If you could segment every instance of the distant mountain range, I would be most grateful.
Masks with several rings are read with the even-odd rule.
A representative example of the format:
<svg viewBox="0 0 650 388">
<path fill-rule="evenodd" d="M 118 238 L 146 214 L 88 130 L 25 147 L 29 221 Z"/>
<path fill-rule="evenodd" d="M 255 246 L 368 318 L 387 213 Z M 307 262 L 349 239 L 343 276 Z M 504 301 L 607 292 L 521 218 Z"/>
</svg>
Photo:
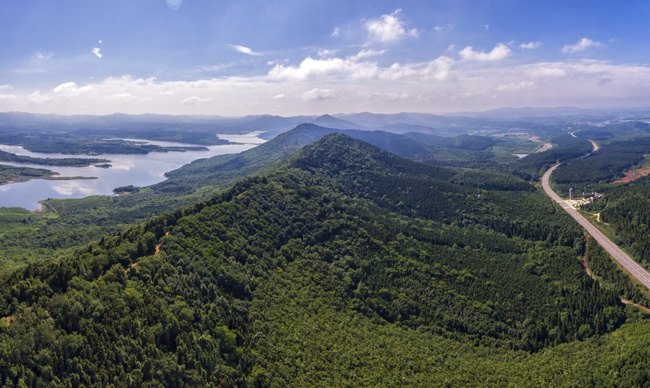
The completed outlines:
<svg viewBox="0 0 650 388">
<path fill-rule="evenodd" d="M 442 136 L 454 136 L 465 133 L 512 126 L 514 120 L 556 117 L 578 117 L 612 115 L 611 111 L 586 110 L 574 107 L 557 107 L 553 108 L 503 108 L 482 112 L 461 112 L 443 115 L 416 113 L 381 114 L 366 112 L 347 114 L 303 115 L 286 117 L 273 115 L 254 115 L 237 118 L 218 116 L 184 115 L 177 116 L 154 114 L 128 115 L 119 113 L 101 116 L 83 115 L 65 116 L 53 114 L 38 114 L 19 112 L 0 112 L 0 130 L 4 127 L 21 128 L 37 130 L 42 129 L 111 129 L 115 128 L 124 129 L 163 125 L 168 129 L 187 129 L 205 131 L 216 133 L 240 133 L 256 131 L 263 132 L 263 137 L 269 139 L 304 123 L 308 123 L 335 129 L 379 130 L 396 133 L 418 132 Z"/>
<path fill-rule="evenodd" d="M 566 107 L 540 108 L 525 107 L 523 108 L 513 108 L 509 107 L 490 110 L 482 112 L 460 112 L 449 114 L 446 116 L 467 117 L 501 118 L 503 119 L 514 118 L 532 118 L 541 117 L 564 116 L 592 115 L 600 111 L 583 109 L 575 107 Z"/>
</svg>

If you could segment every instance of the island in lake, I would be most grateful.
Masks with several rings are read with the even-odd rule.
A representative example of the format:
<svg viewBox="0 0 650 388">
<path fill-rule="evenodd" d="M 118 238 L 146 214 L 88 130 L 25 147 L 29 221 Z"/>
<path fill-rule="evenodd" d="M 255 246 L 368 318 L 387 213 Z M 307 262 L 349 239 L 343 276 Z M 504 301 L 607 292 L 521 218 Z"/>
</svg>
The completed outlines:
<svg viewBox="0 0 650 388">
<path fill-rule="evenodd" d="M 26 182 L 33 179 L 58 180 L 96 179 L 99 177 L 85 177 L 81 176 L 65 177 L 57 176 L 60 174 L 51 170 L 26 167 L 18 167 L 0 164 L 0 185 L 15 183 Z"/>
</svg>

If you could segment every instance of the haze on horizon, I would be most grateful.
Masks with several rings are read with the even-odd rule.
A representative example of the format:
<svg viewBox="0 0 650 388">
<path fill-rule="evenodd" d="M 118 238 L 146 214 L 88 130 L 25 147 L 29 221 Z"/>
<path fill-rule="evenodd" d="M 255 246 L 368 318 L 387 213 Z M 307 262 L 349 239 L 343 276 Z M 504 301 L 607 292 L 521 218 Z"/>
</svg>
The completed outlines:
<svg viewBox="0 0 650 388">
<path fill-rule="evenodd" d="M 527 107 L 634 108 L 650 106 L 650 51 L 648 47 L 650 2 L 556 1 L 534 2 L 509 0 L 482 2 L 465 0 L 409 1 L 290 0 L 281 2 L 245 0 L 204 1 L 178 0 L 143 0 L 138 2 L 11 0 L 3 2 L 0 18 L 0 111 L 69 114 L 151 113 L 238 116 L 257 114 L 291 115 L 371 111 L 377 113 L 479 111 L 503 107 Z"/>
</svg>

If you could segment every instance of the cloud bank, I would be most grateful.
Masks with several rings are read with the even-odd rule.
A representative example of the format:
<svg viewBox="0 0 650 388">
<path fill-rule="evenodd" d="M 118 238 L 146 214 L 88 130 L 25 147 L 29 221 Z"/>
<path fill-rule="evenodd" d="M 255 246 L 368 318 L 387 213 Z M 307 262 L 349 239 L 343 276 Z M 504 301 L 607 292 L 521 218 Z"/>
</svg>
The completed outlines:
<svg viewBox="0 0 650 388">
<path fill-rule="evenodd" d="M 377 56 L 357 54 L 348 57 L 321 59 L 306 58 L 298 65 L 274 65 L 267 74 L 247 77 L 238 76 L 186 81 L 162 81 L 155 78 L 111 77 L 100 81 L 81 84 L 71 81 L 62 83 L 47 90 L 25 91 L 5 88 L 0 100 L 5 110 L 28 110 L 42 113 L 55 112 L 63 114 L 83 113 L 86 107 L 96 114 L 125 113 L 214 114 L 243 115 L 262 112 L 281 115 L 304 114 L 319 114 L 325 112 L 354 112 L 370 110 L 384 112 L 417 111 L 438 113 L 459 110 L 481 110 L 504 106 L 548 106 L 571 105 L 596 107 L 631 106 L 650 99 L 650 67 L 634 65 L 615 65 L 605 61 L 581 60 L 529 63 L 524 64 L 512 62 L 498 66 L 478 60 L 467 67 L 466 55 L 456 59 L 444 56 L 421 62 L 382 64 L 374 60 Z M 504 53 L 495 56 L 492 52 L 477 55 L 504 57 Z"/>
<path fill-rule="evenodd" d="M 125 113 L 212 114 L 241 115 L 265 113 L 284 115 L 366 111 L 385 112 L 413 111 L 439 113 L 452 111 L 483 110 L 506 106 L 549 106 L 570 105 L 588 107 L 636 106 L 650 102 L 650 67 L 645 65 L 616 64 L 611 62 L 563 55 L 581 53 L 604 45 L 588 38 L 544 51 L 556 53 L 556 60 L 533 60 L 534 50 L 543 46 L 541 41 L 496 42 L 468 45 L 467 40 L 444 41 L 459 28 L 451 23 L 414 28 L 399 8 L 393 12 L 339 27 L 325 26 L 320 46 L 305 46 L 295 50 L 263 48 L 258 52 L 246 46 L 223 43 L 220 48 L 235 59 L 221 65 L 212 57 L 180 75 L 140 76 L 127 73 L 93 78 L 74 75 L 44 83 L 20 87 L 11 80 L 3 81 L 12 85 L 0 85 L 0 110 L 67 114 L 85 113 L 96 114 Z M 28 53 L 23 64 L 9 71 L 21 77 L 43 77 L 56 65 L 64 67 L 69 63 L 60 59 L 62 55 L 38 51 Z M 74 61 L 86 67 L 107 67 L 109 62 L 92 60 L 85 45 Z M 497 28 L 478 25 L 483 41 Z M 420 50 L 434 40 L 441 40 L 436 49 Z M 104 57 L 99 45 L 90 51 L 98 58 Z M 244 55 L 236 56 L 229 49 Z M 408 55 L 416 49 L 418 55 Z"/>
</svg>

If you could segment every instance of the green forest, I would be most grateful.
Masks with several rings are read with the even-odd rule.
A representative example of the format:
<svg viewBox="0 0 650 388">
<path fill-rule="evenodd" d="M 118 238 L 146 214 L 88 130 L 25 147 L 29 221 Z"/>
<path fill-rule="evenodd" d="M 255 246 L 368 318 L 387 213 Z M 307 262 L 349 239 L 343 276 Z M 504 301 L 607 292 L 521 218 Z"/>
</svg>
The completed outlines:
<svg viewBox="0 0 650 388">
<path fill-rule="evenodd" d="M 53 233 L 48 240 L 64 249 L 55 258 L 34 261 L 4 272 L 0 294 L 0 382 L 6 386 L 208 386 L 272 387 L 301 386 L 644 386 L 650 377 L 646 366 L 649 323 L 642 312 L 621 302 L 620 297 L 640 298 L 626 278 L 616 277 L 576 224 L 526 181 L 511 175 L 436 167 L 409 161 L 345 135 L 331 133 L 263 173 L 200 201 L 95 239 L 89 230 L 86 244 L 60 243 Z M 47 222 L 32 213 L 13 212 L 16 231 L 32 222 Z M 603 279 L 604 288 L 586 274 L 579 259 L 584 255 Z M 65 201 L 49 203 L 59 207 L 58 223 L 66 212 Z M 86 199 L 89 214 L 99 202 Z"/>
<path fill-rule="evenodd" d="M 624 171 L 643 162 L 644 156 L 650 154 L 650 137 L 644 136 L 635 138 L 628 140 L 619 140 L 609 142 L 596 152 L 584 158 L 577 158 L 569 161 L 561 166 L 557 170 L 553 175 L 553 180 L 558 184 L 566 186 L 572 185 L 581 190 L 594 186 L 594 184 L 611 182 L 618 178 L 622 177 Z"/>
<path fill-rule="evenodd" d="M 646 268 L 650 268 L 650 241 L 649 237 L 650 207 L 650 180 L 646 176 L 628 183 L 616 183 L 616 180 L 622 178 L 625 171 L 647 167 L 647 158 L 650 154 L 650 137 L 646 134 L 648 125 L 644 123 L 628 123 L 617 126 L 610 125 L 599 129 L 585 128 L 576 133 L 581 137 L 592 136 L 598 140 L 599 149 L 586 157 L 573 159 L 561 164 L 553 174 L 552 179 L 558 192 L 568 192 L 568 187 L 573 187 L 576 193 L 598 191 L 604 196 L 595 203 L 583 206 L 582 210 L 585 214 L 598 215 L 596 224 L 608 233 L 616 243 L 622 246 Z"/>
</svg>

